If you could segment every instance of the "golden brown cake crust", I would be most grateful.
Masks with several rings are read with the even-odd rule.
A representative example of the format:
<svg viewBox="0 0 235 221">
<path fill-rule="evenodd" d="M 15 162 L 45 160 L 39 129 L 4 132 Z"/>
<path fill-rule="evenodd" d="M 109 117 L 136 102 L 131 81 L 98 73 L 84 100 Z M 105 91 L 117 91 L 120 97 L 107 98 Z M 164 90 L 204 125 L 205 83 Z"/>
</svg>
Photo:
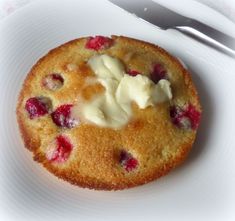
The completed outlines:
<svg viewBox="0 0 235 221">
<path fill-rule="evenodd" d="M 128 188 L 144 184 L 156 179 L 166 174 L 172 169 L 183 162 L 190 150 L 195 139 L 197 128 L 185 130 L 173 124 L 169 112 L 172 105 L 182 106 L 190 103 L 201 113 L 201 108 L 196 90 L 189 73 L 178 60 L 163 49 L 153 44 L 122 36 L 112 36 L 113 42 L 112 46 L 98 51 L 87 49 L 85 46 L 89 38 L 87 37 L 73 40 L 52 50 L 35 64 L 27 76 L 22 87 L 18 100 L 17 109 L 17 118 L 21 134 L 26 148 L 32 151 L 35 161 L 39 162 L 48 170 L 58 177 L 78 186 L 103 190 L 116 190 Z M 162 63 L 167 70 L 168 78 L 171 83 L 173 98 L 170 102 L 161 103 L 143 110 L 133 104 L 133 117 L 127 125 L 118 130 L 104 128 L 94 125 L 83 123 L 76 127 L 68 129 L 59 127 L 53 123 L 50 113 L 35 119 L 30 119 L 25 108 L 26 100 L 32 97 L 44 96 L 49 98 L 52 102 L 53 111 L 62 104 L 75 104 L 79 94 L 83 94 L 88 97 L 102 90 L 99 85 L 91 90 L 86 88 L 85 82 L 88 77 L 93 75 L 92 71 L 86 66 L 86 62 L 92 55 L 105 53 L 118 58 L 124 63 L 127 69 L 137 70 L 142 74 L 149 75 L 153 63 Z M 55 137 L 61 134 L 66 135 L 71 141 L 73 148 L 71 155 L 65 163 L 56 163 L 49 160 L 46 156 L 47 149 Z M 50 73 L 60 73 L 64 79 L 64 85 L 56 91 L 46 90 L 41 83 L 42 79 Z M 133 171 L 127 173 L 120 164 L 119 156 L 122 149 L 133 154 L 138 161 L 138 167 Z M 76 68 L 69 71 L 68 64 L 76 64 Z"/>
</svg>

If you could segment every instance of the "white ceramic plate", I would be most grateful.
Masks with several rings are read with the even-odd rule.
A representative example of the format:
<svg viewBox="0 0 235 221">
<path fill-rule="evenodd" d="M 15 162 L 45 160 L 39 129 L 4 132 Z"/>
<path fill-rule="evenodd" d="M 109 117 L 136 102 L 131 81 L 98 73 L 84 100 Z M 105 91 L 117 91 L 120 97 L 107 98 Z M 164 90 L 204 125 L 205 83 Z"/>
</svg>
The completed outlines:
<svg viewBox="0 0 235 221">
<path fill-rule="evenodd" d="M 125 220 L 234 220 L 235 189 L 235 124 L 234 120 L 235 110 L 235 71 L 235 61 L 219 53 L 174 31 L 162 31 L 128 14 L 106 1 L 82 1 L 68 0 L 66 1 L 41 1 L 34 3 L 15 13 L 7 19 L 0 23 L 0 167 L 0 188 L 1 192 L 0 201 L 0 220 Z M 109 35 L 114 34 L 120 34 L 130 36 L 152 42 L 162 46 L 185 61 L 191 71 L 200 95 L 203 108 L 203 116 L 197 140 L 187 161 L 180 167 L 159 180 L 143 186 L 127 190 L 114 192 L 96 191 L 78 188 L 56 178 L 32 160 L 31 154 L 24 148 L 18 130 L 15 113 L 17 96 L 24 78 L 34 63 L 50 49 L 77 37 L 97 34 Z M 200 12 L 200 7 L 196 10 Z"/>
</svg>

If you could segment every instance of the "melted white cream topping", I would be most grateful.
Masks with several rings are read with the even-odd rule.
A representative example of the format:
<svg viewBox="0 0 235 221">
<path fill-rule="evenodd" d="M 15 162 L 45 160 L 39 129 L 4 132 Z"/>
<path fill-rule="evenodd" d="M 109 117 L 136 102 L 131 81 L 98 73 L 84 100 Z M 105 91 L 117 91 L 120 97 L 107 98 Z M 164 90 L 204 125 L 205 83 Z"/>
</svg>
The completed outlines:
<svg viewBox="0 0 235 221">
<path fill-rule="evenodd" d="M 90 122 L 91 122 L 103 127 L 120 128 L 126 124 L 132 116 L 132 112 L 131 103 L 134 102 L 142 109 L 146 108 L 146 107 L 155 105 L 157 103 L 164 102 L 171 99 L 172 95 L 169 81 L 164 79 L 160 80 L 156 85 L 148 77 L 143 75 L 131 76 L 125 73 L 125 69 L 121 61 L 108 55 L 104 54 L 102 55 L 96 55 L 89 59 L 88 64 L 95 74 L 99 83 L 102 84 L 105 89 L 104 93 L 98 95 L 92 100 L 79 105 L 79 107 L 75 107 L 72 113 L 75 116 L 78 109 L 83 118 Z"/>
</svg>

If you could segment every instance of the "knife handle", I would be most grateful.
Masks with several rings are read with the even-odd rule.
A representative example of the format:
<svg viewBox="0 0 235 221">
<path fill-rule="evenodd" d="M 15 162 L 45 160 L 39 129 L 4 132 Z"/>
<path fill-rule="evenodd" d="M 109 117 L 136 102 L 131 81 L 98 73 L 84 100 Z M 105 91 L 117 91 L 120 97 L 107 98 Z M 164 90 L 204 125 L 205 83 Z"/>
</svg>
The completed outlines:
<svg viewBox="0 0 235 221">
<path fill-rule="evenodd" d="M 228 47 L 213 39 L 207 35 L 191 27 L 185 26 L 177 26 L 171 28 L 174 29 L 192 38 L 193 38 L 198 41 L 204 43 L 202 44 L 206 44 L 211 47 L 225 54 L 231 56 L 229 57 L 235 58 L 235 51 Z"/>
</svg>

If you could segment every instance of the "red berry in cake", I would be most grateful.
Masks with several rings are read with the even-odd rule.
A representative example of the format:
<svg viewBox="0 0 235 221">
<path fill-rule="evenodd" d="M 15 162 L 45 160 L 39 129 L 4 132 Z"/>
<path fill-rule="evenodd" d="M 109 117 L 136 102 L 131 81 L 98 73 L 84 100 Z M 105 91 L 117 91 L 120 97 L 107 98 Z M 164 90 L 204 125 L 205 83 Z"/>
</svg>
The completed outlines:
<svg viewBox="0 0 235 221">
<path fill-rule="evenodd" d="M 71 108 L 74 106 L 70 104 L 66 104 L 58 107 L 51 115 L 53 121 L 56 125 L 60 127 L 71 128 L 75 126 L 79 123 L 78 120 L 74 119 L 71 115 Z"/>
<path fill-rule="evenodd" d="M 192 129 L 196 129 L 199 125 L 201 116 L 201 113 L 195 109 L 196 108 L 192 105 L 190 103 L 186 109 L 186 113 L 188 117 L 189 117 L 191 121 Z"/>
<path fill-rule="evenodd" d="M 131 154 L 126 151 L 123 150 L 122 152 L 121 150 L 120 157 L 119 161 L 122 167 L 128 172 L 130 172 L 137 168 L 138 164 L 137 158 L 136 160 Z"/>
<path fill-rule="evenodd" d="M 174 124 L 178 127 L 184 129 L 197 129 L 198 126 L 200 121 L 201 113 L 195 109 L 195 107 L 191 104 L 190 104 L 183 108 L 178 106 L 172 106 L 170 109 L 170 114 L 173 124 Z"/>
<path fill-rule="evenodd" d="M 128 74 L 131 76 L 135 76 L 141 73 L 135 70 L 128 70 L 127 73 Z"/>
<path fill-rule="evenodd" d="M 153 69 L 150 75 L 150 79 L 155 83 L 157 84 L 161 79 L 166 79 L 166 75 L 167 71 L 166 70 L 163 66 L 162 64 L 158 63 L 154 65 L 153 68 Z"/>
<path fill-rule="evenodd" d="M 55 140 L 50 146 L 46 154 L 47 159 L 51 161 L 57 162 L 58 163 L 62 163 L 66 161 L 70 155 L 71 152 L 73 147 L 68 137 L 67 137 L 63 135 L 59 135 Z"/>
<path fill-rule="evenodd" d="M 29 115 L 29 118 L 32 119 L 48 114 L 49 110 L 50 110 L 52 105 L 51 104 L 51 100 L 49 98 L 43 97 L 33 97 L 31 98 L 30 98 L 26 101 L 25 108 Z"/>
<path fill-rule="evenodd" d="M 54 90 L 53 91 L 58 89 L 62 87 L 64 82 L 64 81 L 63 77 L 59 74 L 55 73 L 51 73 L 53 74 L 50 74 L 44 77 L 42 81 L 42 85 L 46 88 L 50 90 Z"/>
<path fill-rule="evenodd" d="M 96 51 L 109 48 L 113 43 L 113 40 L 110 38 L 102 36 L 96 36 L 94 37 L 90 37 L 87 41 L 85 47 L 88 49 L 96 50 Z"/>
<path fill-rule="evenodd" d="M 44 166 L 52 174 L 74 185 L 99 190 L 120 190 L 144 184 L 156 179 L 166 174 L 184 161 L 195 140 L 198 125 L 201 113 L 201 108 L 197 92 L 187 69 L 183 69 L 176 59 L 159 47 L 149 43 L 122 36 L 112 35 L 110 44 L 99 44 L 102 37 L 92 37 L 87 44 L 89 36 L 77 39 L 58 47 L 46 55 L 35 64 L 25 80 L 18 99 L 16 112 L 20 130 L 26 148 L 32 151 L 33 159 Z M 100 73 L 101 69 L 106 69 L 106 73 Z M 46 102 L 46 97 L 52 103 Z M 117 62 L 122 64 L 114 66 Z M 171 80 L 170 84 L 165 80 Z M 169 138 L 171 144 L 169 149 Z M 150 74 L 154 82 L 150 79 Z"/>
</svg>

